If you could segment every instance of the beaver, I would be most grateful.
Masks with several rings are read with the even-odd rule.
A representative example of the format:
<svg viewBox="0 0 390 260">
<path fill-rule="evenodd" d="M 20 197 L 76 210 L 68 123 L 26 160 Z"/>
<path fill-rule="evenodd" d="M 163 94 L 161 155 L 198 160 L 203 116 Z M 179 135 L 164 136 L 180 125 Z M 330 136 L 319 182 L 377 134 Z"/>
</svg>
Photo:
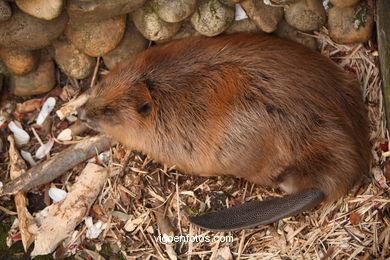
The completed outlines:
<svg viewBox="0 0 390 260">
<path fill-rule="evenodd" d="M 323 201 L 330 202 L 346 194 L 370 170 L 370 154 L 369 129 L 366 109 L 358 82 L 329 59 L 314 51 L 298 44 L 268 35 L 246 34 L 237 34 L 209 38 L 201 36 L 183 39 L 152 47 L 117 66 L 95 87 L 91 89 L 88 101 L 79 111 L 79 117 L 91 127 L 111 136 L 130 148 L 150 155 L 155 161 L 175 166 L 183 172 L 202 176 L 231 175 L 245 179 L 257 184 L 278 187 L 289 195 L 264 201 L 249 202 L 217 212 L 189 218 L 191 222 L 203 228 L 224 231 L 255 227 L 261 224 L 267 224 L 315 206 Z"/>
</svg>

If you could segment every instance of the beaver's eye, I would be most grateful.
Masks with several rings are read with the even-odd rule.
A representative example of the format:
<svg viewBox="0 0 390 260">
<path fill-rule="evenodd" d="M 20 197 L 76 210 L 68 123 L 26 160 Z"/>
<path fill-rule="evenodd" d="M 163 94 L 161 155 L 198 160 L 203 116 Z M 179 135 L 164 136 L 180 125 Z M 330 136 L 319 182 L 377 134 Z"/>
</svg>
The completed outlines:
<svg viewBox="0 0 390 260">
<path fill-rule="evenodd" d="M 108 106 L 107 106 L 103 108 L 103 114 L 107 116 L 111 116 L 114 115 L 114 109 L 112 107 Z"/>
<path fill-rule="evenodd" d="M 152 104 L 149 102 L 145 102 L 137 106 L 137 112 L 143 116 L 148 116 L 150 113 L 152 108 Z"/>
</svg>

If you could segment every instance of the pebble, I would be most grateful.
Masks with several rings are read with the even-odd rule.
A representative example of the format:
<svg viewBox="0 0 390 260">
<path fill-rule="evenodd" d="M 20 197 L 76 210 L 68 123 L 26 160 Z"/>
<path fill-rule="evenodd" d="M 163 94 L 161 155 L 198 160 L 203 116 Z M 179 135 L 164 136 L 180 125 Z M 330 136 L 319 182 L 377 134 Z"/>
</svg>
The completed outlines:
<svg viewBox="0 0 390 260">
<path fill-rule="evenodd" d="M 358 4 L 359 2 L 359 0 L 330 0 L 330 1 L 334 6 L 342 8 L 351 7 L 352 7 Z"/>
<path fill-rule="evenodd" d="M 118 64 L 124 60 L 128 59 L 134 56 L 140 52 L 146 49 L 149 45 L 149 40 L 145 39 L 141 33 L 137 30 L 135 26 L 129 18 L 128 20 L 127 27 L 124 35 L 119 45 L 115 49 L 103 56 L 104 64 L 111 70 Z"/>
<path fill-rule="evenodd" d="M 97 22 L 111 18 L 117 16 L 126 14 L 131 12 L 139 8 L 144 4 L 145 0 L 86 0 L 68 0 L 66 8 L 72 22 L 77 23 L 93 22 Z"/>
<path fill-rule="evenodd" d="M 302 0 L 288 6 L 285 10 L 285 19 L 290 25 L 299 30 L 306 32 L 317 30 L 325 24 L 326 20 L 326 12 L 322 2 L 322 0 Z"/>
<path fill-rule="evenodd" d="M 28 14 L 37 18 L 47 20 L 51 20 L 59 16 L 61 13 L 63 6 L 63 0 L 15 0 L 15 2 L 20 9 L 24 12 Z"/>
<path fill-rule="evenodd" d="M 0 48 L 0 56 L 3 61 L 9 72 L 13 74 L 22 75 L 27 73 L 31 71 L 35 68 L 37 64 L 39 59 L 39 55 L 37 51 L 33 51 L 18 49 Z"/>
<path fill-rule="evenodd" d="M 10 7 L 8 3 L 3 0 L 0 0 L 0 22 L 8 20 L 12 15 L 12 12 Z"/>
<path fill-rule="evenodd" d="M 77 24 L 71 22 L 68 26 L 66 30 L 66 35 L 71 42 L 79 49 L 89 56 L 96 57 L 102 56 L 106 54 L 112 50 L 118 45 L 122 38 L 124 34 L 126 22 L 126 16 L 122 15 L 97 22 L 93 22 Z"/>
<path fill-rule="evenodd" d="M 154 0 L 153 4 L 158 16 L 166 22 L 173 23 L 180 22 L 184 20 L 188 17 L 195 11 L 196 7 L 196 0 Z"/>
<path fill-rule="evenodd" d="M 265 32 L 270 33 L 276 30 L 278 23 L 282 20 L 283 16 L 283 8 L 279 7 L 276 7 L 265 4 L 263 0 L 259 1 L 255 0 L 246 0 L 240 3 L 243 8 L 251 19 L 254 20 L 257 25 L 261 30 Z"/>
<path fill-rule="evenodd" d="M 55 85 L 55 75 L 54 62 L 48 58 L 41 59 L 40 64 L 36 70 L 25 75 L 11 75 L 10 80 L 10 93 L 17 96 L 28 96 L 42 94 L 47 92 L 51 90 Z"/>
<path fill-rule="evenodd" d="M 182 21 L 179 31 L 169 40 L 174 40 L 186 38 L 194 36 L 200 36 L 201 34 L 193 28 L 189 19 Z M 163 40 L 162 42 L 164 42 Z"/>
<path fill-rule="evenodd" d="M 216 36 L 224 31 L 230 26 L 233 21 L 235 17 L 235 10 L 234 6 L 230 6 L 222 4 L 217 0 L 209 0 L 207 1 L 200 1 L 198 4 L 198 8 L 191 17 L 191 23 L 194 28 L 201 34 L 207 36 Z"/>
<path fill-rule="evenodd" d="M 68 17 L 64 11 L 59 17 L 49 21 L 36 18 L 17 9 L 15 9 L 13 15 L 9 20 L 0 23 L 0 45 L 11 48 L 17 48 L 31 50 L 40 49 L 48 45 L 64 31 L 68 21 Z"/>
<path fill-rule="evenodd" d="M 373 27 L 373 16 L 366 7 L 362 7 L 357 7 L 343 8 L 333 7 L 329 9 L 328 18 L 328 24 L 329 34 L 333 40 L 339 43 L 347 44 L 354 43 L 361 43 L 365 42 L 371 38 Z"/>
<path fill-rule="evenodd" d="M 231 25 L 225 32 L 227 34 L 239 33 L 243 32 L 258 33 L 262 33 L 262 32 L 258 27 L 254 21 L 248 18 L 247 19 L 235 20 Z"/>
<path fill-rule="evenodd" d="M 157 14 L 151 2 L 149 2 L 141 8 L 132 13 L 133 22 L 138 30 L 139 30 L 146 39 L 153 41 L 162 41 L 167 40 L 173 37 L 177 33 L 180 28 L 180 23 L 169 23 L 162 20 Z"/>
<path fill-rule="evenodd" d="M 279 24 L 278 28 L 275 32 L 278 37 L 282 38 L 287 39 L 303 45 L 314 50 L 317 50 L 318 46 L 317 47 L 317 42 L 315 38 L 302 33 L 298 30 L 291 26 L 284 20 L 282 20 Z"/>
<path fill-rule="evenodd" d="M 78 79 L 83 79 L 89 76 L 93 71 L 96 63 L 96 59 L 80 51 L 69 41 L 64 40 L 62 41 L 57 41 L 53 44 L 55 51 L 55 60 L 58 65 L 63 72 L 69 76 Z"/>
</svg>

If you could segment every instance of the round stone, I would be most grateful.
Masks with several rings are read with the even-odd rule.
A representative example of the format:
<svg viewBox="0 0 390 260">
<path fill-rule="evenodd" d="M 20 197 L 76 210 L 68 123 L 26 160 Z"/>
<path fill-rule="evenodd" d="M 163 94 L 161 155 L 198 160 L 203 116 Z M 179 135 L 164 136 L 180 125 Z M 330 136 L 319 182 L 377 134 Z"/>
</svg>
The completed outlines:
<svg viewBox="0 0 390 260">
<path fill-rule="evenodd" d="M 289 25 L 286 21 L 283 20 L 279 23 L 278 28 L 275 32 L 278 37 L 282 38 L 287 39 L 303 45 L 312 49 L 317 50 L 317 47 L 318 48 L 316 39 L 306 34 L 301 33 L 300 31 Z"/>
<path fill-rule="evenodd" d="M 88 55 L 94 57 L 102 56 L 106 54 L 112 50 L 118 45 L 122 38 L 125 30 L 126 20 L 126 16 L 119 16 L 111 18 L 102 21 L 77 24 L 71 22 L 68 26 L 66 30 L 66 35 L 71 42 L 79 49 Z"/>
<path fill-rule="evenodd" d="M 293 4 L 292 4 L 285 9 L 285 19 L 290 25 L 299 30 L 307 32 L 317 30 L 325 24 L 326 20 L 326 12 L 321 0 L 302 0 Z"/>
<path fill-rule="evenodd" d="M 342 8 L 334 7 L 330 8 L 328 14 L 328 24 L 329 34 L 333 40 L 339 43 L 347 44 L 354 43 L 361 43 L 365 42 L 371 38 L 373 27 L 373 16 L 367 7 L 362 7 L 358 7 Z"/>
<path fill-rule="evenodd" d="M 56 18 L 49 21 L 36 18 L 16 9 L 10 19 L 4 22 L 0 23 L 0 45 L 11 48 L 15 48 L 31 50 L 40 49 L 48 45 L 64 31 L 68 21 L 68 17 L 65 12 Z"/>
<path fill-rule="evenodd" d="M 135 11 L 132 15 L 133 21 L 136 27 L 142 34 L 145 38 L 154 41 L 162 41 L 167 40 L 173 37 L 177 33 L 180 28 L 180 23 L 169 23 L 162 20 L 157 14 L 153 7 L 152 2 L 139 9 Z"/>
<path fill-rule="evenodd" d="M 33 70 L 36 66 L 38 62 L 39 58 L 37 51 L 33 51 L 17 49 L 0 48 L 0 56 L 8 70 L 12 74 L 22 75 L 27 73 Z"/>
<path fill-rule="evenodd" d="M 210 0 L 208 1 L 200 1 L 197 9 L 191 17 L 191 23 L 194 28 L 201 34 L 207 36 L 215 36 L 221 33 L 227 29 L 234 20 L 235 8 L 225 5 L 221 3 L 217 0 Z"/>
<path fill-rule="evenodd" d="M 334 6 L 342 8 L 348 7 L 352 7 L 358 4 L 359 2 L 359 0 L 330 0 L 330 4 L 331 2 Z"/>
<path fill-rule="evenodd" d="M 127 28 L 125 33 L 121 41 L 117 47 L 113 50 L 107 54 L 103 56 L 104 64 L 110 69 L 112 69 L 118 64 L 125 60 L 135 56 L 137 54 L 147 48 L 149 44 L 149 40 L 145 39 L 142 34 L 138 31 L 132 22 L 128 22 Z"/>
<path fill-rule="evenodd" d="M 63 5 L 63 0 L 15 0 L 16 3 L 19 8 L 24 12 L 35 17 L 40 19 L 51 20 L 59 16 L 61 13 Z"/>
<path fill-rule="evenodd" d="M 195 11 L 196 7 L 196 0 L 154 0 L 153 4 L 156 11 L 159 17 L 163 20 L 170 23 L 174 23 L 182 21 L 188 17 Z"/>
<path fill-rule="evenodd" d="M 63 72 L 69 76 L 78 79 L 82 79 L 88 77 L 93 71 L 94 67 L 96 63 L 96 59 L 85 54 L 76 48 L 71 42 L 65 41 L 58 41 L 53 44 L 55 51 L 55 60 L 58 65 Z"/>
<path fill-rule="evenodd" d="M 260 33 L 262 32 L 258 27 L 254 21 L 248 18 L 240 20 L 238 20 L 234 21 L 231 25 L 225 32 L 227 34 L 239 33 L 244 32 L 256 33 Z"/>
<path fill-rule="evenodd" d="M 143 6 L 145 0 L 67 0 L 67 4 L 66 8 L 71 21 L 75 23 L 96 22 L 129 13 Z"/>
<path fill-rule="evenodd" d="M 279 7 L 271 6 L 264 3 L 264 1 L 250 0 L 246 0 L 242 2 L 241 1 L 241 5 L 247 14 L 257 25 L 261 30 L 265 32 L 270 33 L 276 30 L 279 22 L 283 19 L 283 8 Z"/>
<path fill-rule="evenodd" d="M 25 75 L 11 75 L 10 80 L 10 93 L 17 96 L 26 96 L 42 94 L 47 92 L 51 90 L 55 85 L 55 75 L 54 62 L 50 59 L 43 59 L 40 64 L 36 70 Z"/>
</svg>

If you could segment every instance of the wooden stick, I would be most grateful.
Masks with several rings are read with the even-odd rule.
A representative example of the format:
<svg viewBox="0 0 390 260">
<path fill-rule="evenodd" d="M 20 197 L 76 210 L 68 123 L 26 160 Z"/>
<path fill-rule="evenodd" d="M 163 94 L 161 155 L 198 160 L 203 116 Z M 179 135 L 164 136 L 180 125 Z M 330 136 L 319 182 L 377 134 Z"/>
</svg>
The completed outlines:
<svg viewBox="0 0 390 260">
<path fill-rule="evenodd" d="M 20 191 L 25 191 L 42 184 L 48 183 L 55 179 L 78 164 L 97 154 L 109 149 L 114 144 L 108 136 L 98 136 L 92 137 L 82 141 L 72 146 L 61 152 L 44 162 L 29 169 L 26 173 L 4 185 L 2 195 L 14 194 Z"/>
<path fill-rule="evenodd" d="M 67 116 L 71 115 L 72 113 L 76 113 L 76 110 L 87 102 L 89 96 L 89 92 L 87 91 L 78 96 L 77 98 L 70 101 L 61 108 L 60 109 L 56 111 L 57 116 L 62 120 Z"/>
<path fill-rule="evenodd" d="M 27 208 L 27 201 L 25 196 L 23 192 L 17 192 L 14 199 L 18 217 L 19 223 L 19 229 L 21 236 L 22 243 L 25 251 L 26 252 L 34 240 L 34 235 L 28 231 L 28 226 L 35 221 L 34 220 Z M 10 164 L 10 175 L 11 181 L 21 176 L 26 172 L 27 168 L 26 164 L 20 155 L 17 149 L 16 149 L 14 137 L 11 135 L 7 137 L 10 144 L 9 152 Z"/>
</svg>

